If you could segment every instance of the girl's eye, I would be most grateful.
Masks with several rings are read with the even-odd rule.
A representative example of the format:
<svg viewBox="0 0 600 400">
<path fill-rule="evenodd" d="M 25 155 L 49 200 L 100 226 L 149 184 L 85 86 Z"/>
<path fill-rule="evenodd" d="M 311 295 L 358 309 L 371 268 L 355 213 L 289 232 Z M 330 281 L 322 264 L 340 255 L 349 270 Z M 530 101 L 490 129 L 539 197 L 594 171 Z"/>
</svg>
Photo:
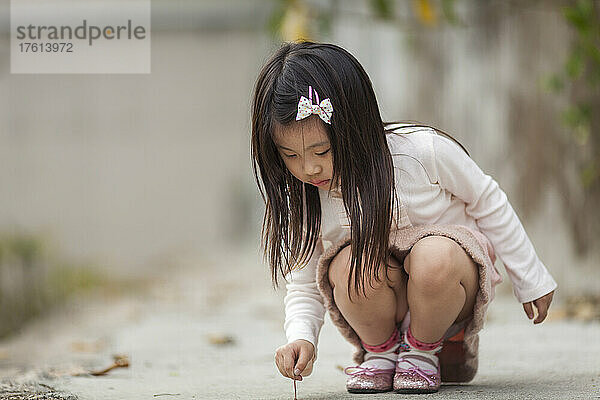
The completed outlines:
<svg viewBox="0 0 600 400">
<path fill-rule="evenodd" d="M 297 155 L 291 154 L 293 155 L 289 155 L 284 153 L 284 156 L 287 158 L 292 158 L 296 156 Z"/>
<path fill-rule="evenodd" d="M 319 153 L 315 153 L 318 155 L 323 155 L 327 154 L 330 150 L 331 149 L 327 149 L 326 151 Z"/>
</svg>

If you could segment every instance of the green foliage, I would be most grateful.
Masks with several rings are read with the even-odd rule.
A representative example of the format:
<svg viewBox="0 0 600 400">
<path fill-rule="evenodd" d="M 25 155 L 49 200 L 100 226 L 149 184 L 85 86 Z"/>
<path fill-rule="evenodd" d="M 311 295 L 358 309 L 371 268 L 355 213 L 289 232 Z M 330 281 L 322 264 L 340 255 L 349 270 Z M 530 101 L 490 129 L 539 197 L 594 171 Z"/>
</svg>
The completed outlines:
<svg viewBox="0 0 600 400">
<path fill-rule="evenodd" d="M 41 239 L 32 235 L 26 234 L 22 234 L 14 236 L 7 237 L 5 248 L 20 260 L 25 267 L 31 268 L 35 260 L 41 256 L 43 246 Z"/>
<path fill-rule="evenodd" d="M 96 270 L 80 266 L 61 264 L 54 267 L 49 271 L 46 281 L 48 290 L 52 298 L 53 302 L 59 301 L 68 297 L 75 293 L 84 292 L 104 285 L 108 283 L 107 278 Z"/>
<path fill-rule="evenodd" d="M 588 38 L 591 36 L 594 29 L 594 22 L 593 13 L 594 9 L 592 0 L 577 0 L 574 5 L 565 7 L 563 13 L 566 19 L 572 26 L 576 28 L 580 36 Z"/>
<path fill-rule="evenodd" d="M 333 19 L 332 14 L 332 10 L 324 11 L 317 14 L 315 18 L 316 18 L 317 28 L 323 35 L 328 36 L 331 34 L 331 31 Z"/>
<path fill-rule="evenodd" d="M 12 332 L 28 320 L 39 314 L 60 303 L 73 294 L 86 291 L 107 284 L 107 279 L 95 270 L 79 265 L 69 265 L 53 257 L 46 241 L 40 236 L 27 233 L 0 234 L 0 282 L 0 337 Z"/>
<path fill-rule="evenodd" d="M 552 74 L 547 76 L 542 79 L 542 86 L 546 91 L 551 92 L 557 94 L 561 93 L 564 89 L 565 85 L 564 79 L 558 74 Z"/>
<path fill-rule="evenodd" d="M 581 182 L 584 188 L 590 188 L 594 182 L 598 177 L 600 175 L 600 171 L 598 165 L 598 160 L 593 160 L 586 165 L 582 168 L 581 178 Z"/>
<path fill-rule="evenodd" d="M 600 82 L 600 21 L 598 5 L 591 0 L 574 0 L 571 5 L 562 8 L 562 13 L 566 21 L 572 28 L 575 35 L 562 70 L 545 78 L 542 86 L 549 92 L 569 98 L 569 103 L 561 113 L 560 117 L 563 125 L 569 132 L 574 144 L 582 148 L 589 148 L 588 151 L 581 151 L 581 159 L 577 161 L 582 166 L 580 170 L 580 179 L 584 188 L 591 191 L 594 186 L 600 184 L 600 172 L 598 168 L 600 153 L 600 132 L 592 130 L 592 117 L 600 111 L 593 108 L 597 106 L 597 99 Z M 577 91 L 573 90 L 577 85 Z"/>
<path fill-rule="evenodd" d="M 455 9 L 455 0 L 442 0 L 442 12 L 446 20 L 452 25 L 463 25 L 463 23 L 461 22 L 456 14 Z"/>
<path fill-rule="evenodd" d="M 274 36 L 279 36 L 283 19 L 285 15 L 287 8 L 290 6 L 291 0 L 275 0 L 275 5 L 267 22 L 267 30 Z"/>
<path fill-rule="evenodd" d="M 575 46 L 566 62 L 565 67 L 565 71 L 568 77 L 575 80 L 581 77 L 584 66 L 584 54 L 580 46 Z"/>
<path fill-rule="evenodd" d="M 266 29 L 274 37 L 285 40 L 295 40 L 295 38 L 286 38 L 282 33 L 286 15 L 292 8 L 300 6 L 309 6 L 311 18 L 308 22 L 315 31 L 316 36 L 326 36 L 330 34 L 334 15 L 344 18 L 343 8 L 339 7 L 341 0 L 329 0 L 329 6 L 320 4 L 306 0 L 272 0 L 274 5 L 271 14 L 266 23 Z M 443 0 L 436 2 L 429 0 L 420 0 L 413 3 L 413 18 L 422 24 L 427 25 L 429 21 L 424 20 L 423 12 L 425 9 L 435 11 L 436 5 L 441 9 L 440 13 L 446 22 L 452 25 L 459 26 L 465 25 L 459 19 L 455 11 L 455 0 Z M 370 18 L 396 23 L 400 27 L 406 22 L 406 18 L 397 15 L 395 9 L 396 0 L 364 0 L 372 14 Z"/>
<path fill-rule="evenodd" d="M 562 120 L 564 125 L 572 129 L 579 129 L 582 127 L 588 127 L 589 129 L 589 125 L 591 114 L 591 107 L 586 103 L 570 105 L 562 114 Z"/>
<path fill-rule="evenodd" d="M 589 189 L 600 183 L 600 174 L 597 167 L 600 155 L 600 132 L 592 130 L 592 119 L 599 110 L 595 110 L 600 82 L 600 12 L 599 5 L 590 0 L 576 0 L 570 5 L 563 8 L 563 15 L 568 24 L 573 28 L 575 35 L 570 52 L 564 65 L 563 71 L 552 78 L 554 85 L 550 85 L 557 92 L 562 91 L 566 88 L 573 88 L 576 84 L 579 89 L 565 110 L 561 114 L 563 124 L 571 131 L 573 139 L 578 146 L 592 146 L 587 153 L 582 155 L 583 161 L 580 176 L 584 189 Z"/>
<path fill-rule="evenodd" d="M 600 50 L 599 46 L 600 30 L 600 26 L 597 7 L 592 0 L 577 0 L 574 4 L 563 8 L 563 14 L 565 19 L 575 31 L 577 35 L 570 54 L 567 60 L 565 67 L 566 72 L 569 77 L 575 80 L 581 77 L 584 67 L 587 63 L 591 72 L 590 83 L 596 88 L 600 81 Z"/>
<path fill-rule="evenodd" d="M 371 9 L 376 17 L 386 20 L 390 20 L 394 18 L 394 0 L 369 0 L 369 4 Z"/>
</svg>

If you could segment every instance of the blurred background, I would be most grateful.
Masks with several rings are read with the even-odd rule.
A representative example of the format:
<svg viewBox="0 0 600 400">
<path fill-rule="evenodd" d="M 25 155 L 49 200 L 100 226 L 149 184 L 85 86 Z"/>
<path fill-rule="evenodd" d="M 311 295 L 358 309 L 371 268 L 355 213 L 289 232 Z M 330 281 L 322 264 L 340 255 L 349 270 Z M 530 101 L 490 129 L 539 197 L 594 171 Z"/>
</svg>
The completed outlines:
<svg viewBox="0 0 600 400">
<path fill-rule="evenodd" d="M 172 274 L 184 258 L 200 279 L 212 280 L 206 264 L 228 252 L 246 257 L 256 279 L 268 282 L 267 268 L 259 257 L 259 237 L 264 207 L 252 175 L 250 152 L 250 110 L 252 89 L 260 67 L 283 40 L 307 39 L 337 43 L 356 56 L 372 79 L 384 120 L 417 120 L 440 128 L 458 138 L 485 172 L 497 179 L 520 217 L 540 257 L 559 284 L 555 305 L 576 304 L 578 310 L 562 309 L 567 318 L 599 319 L 597 297 L 600 290 L 600 46 L 600 3 L 593 0 L 554 1 L 498 0 L 279 0 L 152 0 L 152 73 L 147 75 L 10 75 L 9 6 L 4 0 L 0 9 L 0 321 L 0 336 L 17 332 L 24 322 L 76 293 L 104 286 L 127 289 L 149 276 Z M 499 295 L 513 296 L 507 274 Z M 219 273 L 234 277 L 240 266 L 230 265 Z"/>
</svg>

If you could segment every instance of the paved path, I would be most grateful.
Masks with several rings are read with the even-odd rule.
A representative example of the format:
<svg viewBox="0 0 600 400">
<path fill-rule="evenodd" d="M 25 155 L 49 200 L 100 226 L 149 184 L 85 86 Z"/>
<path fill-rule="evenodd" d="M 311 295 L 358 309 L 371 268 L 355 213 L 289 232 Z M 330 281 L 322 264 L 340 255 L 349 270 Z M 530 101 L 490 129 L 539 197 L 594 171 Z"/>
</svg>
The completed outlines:
<svg viewBox="0 0 600 400">
<path fill-rule="evenodd" d="M 266 271 L 261 268 L 253 256 L 231 255 L 220 263 L 209 260 L 197 263 L 183 261 L 162 278 L 157 278 L 144 290 L 124 295 L 99 296 L 74 301 L 60 313 L 54 312 L 28 326 L 19 334 L 0 343 L 0 399 L 27 399 L 26 393 L 38 393 L 38 399 L 211 399 L 293 399 L 292 383 L 278 374 L 273 361 L 273 350 L 285 340 L 282 330 L 282 291 L 275 293 L 271 290 Z M 549 321 L 534 327 L 526 318 L 515 299 L 498 297 L 491 306 L 486 326 L 480 336 L 480 367 L 477 377 L 470 384 L 443 386 L 439 393 L 431 395 L 349 395 L 344 388 L 345 378 L 338 367 L 350 364 L 351 349 L 328 320 L 322 332 L 319 357 L 313 375 L 298 384 L 298 399 L 392 398 L 491 399 L 600 399 L 600 324 Z M 115 353 L 128 355 L 131 367 L 113 370 L 103 377 L 79 376 L 72 375 L 109 366 Z M 229 337 L 234 343 L 219 345 L 212 343 Z"/>
</svg>

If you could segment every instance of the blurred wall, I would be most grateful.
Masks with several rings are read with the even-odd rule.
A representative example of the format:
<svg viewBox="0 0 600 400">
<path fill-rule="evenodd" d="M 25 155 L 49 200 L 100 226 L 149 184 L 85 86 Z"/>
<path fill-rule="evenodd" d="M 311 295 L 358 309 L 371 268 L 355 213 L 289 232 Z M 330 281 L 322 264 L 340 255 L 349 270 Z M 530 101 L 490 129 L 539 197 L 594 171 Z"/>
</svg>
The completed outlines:
<svg viewBox="0 0 600 400">
<path fill-rule="evenodd" d="M 148 75 L 9 75 L 8 36 L 2 38 L 0 130 L 0 181 L 4 190 L 0 200 L 0 227 L 4 230 L 22 230 L 44 232 L 69 256 L 97 261 L 108 268 L 136 268 L 154 258 L 191 250 L 199 252 L 232 239 L 234 244 L 248 235 L 252 218 L 259 219 L 258 212 L 251 215 L 245 205 L 257 201 L 257 194 L 252 186 L 249 151 L 249 102 L 252 86 L 263 55 L 267 53 L 263 27 L 266 9 L 263 2 L 152 2 L 152 73 Z"/>
<path fill-rule="evenodd" d="M 260 66 L 277 45 L 264 28 L 274 3 L 269 1 L 152 1 L 152 75 L 9 75 L 7 29 L 0 43 L 0 181 L 4 189 L 0 201 L 0 229 L 21 229 L 48 232 L 69 255 L 97 260 L 107 268 L 126 269 L 143 267 L 153 260 L 187 251 L 204 251 L 257 244 L 263 208 L 252 178 L 249 150 L 251 90 Z M 514 146 L 520 140 L 519 129 L 544 132 L 556 112 L 553 98 L 542 93 L 537 81 L 541 74 L 559 69 L 568 43 L 567 29 L 557 13 L 534 7 L 495 16 L 476 2 L 458 2 L 460 14 L 468 21 L 468 27 L 428 29 L 412 24 L 399 28 L 363 17 L 364 1 L 342 2 L 352 13 L 340 13 L 332 22 L 331 36 L 317 39 L 338 43 L 356 55 L 372 78 L 385 120 L 414 119 L 437 125 L 462 141 L 483 170 L 496 178 L 521 217 L 523 208 L 532 207 L 516 184 L 528 161 L 515 155 Z M 600 275 L 593 256 L 578 259 L 558 201 L 561 188 L 542 182 L 535 189 L 543 193 L 523 222 L 540 256 L 566 292 L 600 289 Z"/>
</svg>

